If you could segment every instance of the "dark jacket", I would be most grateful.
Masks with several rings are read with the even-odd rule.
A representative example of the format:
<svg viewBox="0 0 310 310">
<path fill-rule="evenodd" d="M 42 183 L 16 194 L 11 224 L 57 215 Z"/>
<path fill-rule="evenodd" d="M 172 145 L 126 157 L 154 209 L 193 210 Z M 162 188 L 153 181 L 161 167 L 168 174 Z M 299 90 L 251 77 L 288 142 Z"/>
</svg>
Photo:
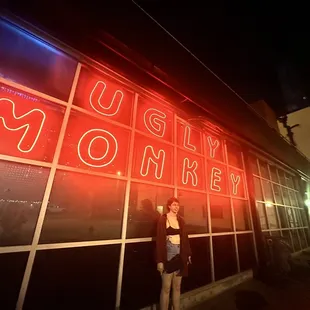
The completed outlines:
<svg viewBox="0 0 310 310">
<path fill-rule="evenodd" d="M 158 221 L 157 227 L 156 250 L 156 259 L 157 263 L 163 263 L 165 269 L 165 264 L 167 261 L 167 246 L 166 242 L 167 240 L 166 227 L 167 215 L 165 214 L 160 217 Z M 188 276 L 188 257 L 191 256 L 191 250 L 188 237 L 186 230 L 184 219 L 178 215 L 177 217 L 180 229 L 180 254 L 182 262 L 182 268 L 180 272 L 180 276 Z"/>
</svg>

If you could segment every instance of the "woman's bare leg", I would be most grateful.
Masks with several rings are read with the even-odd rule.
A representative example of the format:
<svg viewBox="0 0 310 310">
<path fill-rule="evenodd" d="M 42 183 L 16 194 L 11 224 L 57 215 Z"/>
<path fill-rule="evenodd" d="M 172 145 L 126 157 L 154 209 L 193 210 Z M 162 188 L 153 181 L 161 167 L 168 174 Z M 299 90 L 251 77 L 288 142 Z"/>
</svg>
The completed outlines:
<svg viewBox="0 0 310 310">
<path fill-rule="evenodd" d="M 182 277 L 177 275 L 178 273 L 179 272 L 175 272 L 173 273 L 172 286 L 172 296 L 173 310 L 180 310 L 180 299 L 181 283 Z"/>
<path fill-rule="evenodd" d="M 172 280 L 174 273 L 166 274 L 168 273 L 163 273 L 162 276 L 162 287 L 160 297 L 160 310 L 168 310 L 170 293 L 171 286 Z"/>
</svg>

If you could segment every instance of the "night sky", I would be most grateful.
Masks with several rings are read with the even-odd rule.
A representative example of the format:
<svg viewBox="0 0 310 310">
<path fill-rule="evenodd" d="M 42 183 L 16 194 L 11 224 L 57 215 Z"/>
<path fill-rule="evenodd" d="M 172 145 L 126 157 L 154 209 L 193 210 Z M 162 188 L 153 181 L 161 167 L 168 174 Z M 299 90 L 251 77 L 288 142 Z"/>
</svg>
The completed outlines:
<svg viewBox="0 0 310 310">
<path fill-rule="evenodd" d="M 276 112 L 279 116 L 309 105 L 310 66 L 309 19 L 303 12 L 307 12 L 305 8 L 291 5 L 286 8 L 282 4 L 277 6 L 258 4 L 253 1 L 241 5 L 218 1 L 208 4 L 204 1 L 166 1 L 136 0 L 137 3 L 189 49 L 224 81 L 228 84 L 249 103 L 263 98 Z M 165 58 L 165 53 L 169 53 L 170 47 L 161 43 L 160 35 L 167 37 L 162 29 L 157 25 L 131 1 L 86 1 L 82 3 L 55 0 L 48 5 L 41 1 L 12 1 L 7 1 L 7 6 L 17 14 L 28 16 L 34 13 L 46 22 L 50 20 L 50 24 L 57 25 L 60 33 L 70 23 L 75 26 L 77 36 L 80 32 L 96 35 L 100 34 L 100 30 L 107 31 L 130 47 L 148 58 L 156 65 L 156 59 Z M 196 60 L 189 56 L 183 61 L 188 68 L 194 68 L 193 64 L 198 65 Z M 186 53 L 174 40 L 170 39 L 174 47 L 173 52 L 177 54 L 176 45 L 179 49 L 180 55 Z M 195 76 L 194 69 L 189 75 Z M 151 39 L 157 44 L 150 44 Z"/>
</svg>

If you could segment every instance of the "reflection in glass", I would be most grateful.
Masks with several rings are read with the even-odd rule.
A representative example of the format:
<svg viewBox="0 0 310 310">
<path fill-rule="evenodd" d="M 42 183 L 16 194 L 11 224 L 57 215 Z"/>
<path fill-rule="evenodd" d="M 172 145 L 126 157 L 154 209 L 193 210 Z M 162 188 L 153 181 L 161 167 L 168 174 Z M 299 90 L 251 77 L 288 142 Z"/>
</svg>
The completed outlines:
<svg viewBox="0 0 310 310">
<path fill-rule="evenodd" d="M 284 230 L 282 231 L 283 237 L 287 243 L 288 243 L 291 248 L 291 251 L 293 251 L 293 247 L 290 231 L 288 230 Z"/>
<path fill-rule="evenodd" d="M 4 310 L 9 309 L 15 309 L 20 289 L 22 282 L 25 269 L 28 258 L 28 252 L 18 252 L 16 253 L 12 253 L 0 254 L 0 272 L 1 276 L 0 287 L 1 294 L 0 295 L 0 308 Z"/>
<path fill-rule="evenodd" d="M 237 234 L 238 252 L 239 256 L 240 270 L 243 271 L 253 268 L 256 264 L 255 252 L 254 247 L 253 238 L 253 234 L 239 234 L 238 236 Z"/>
<path fill-rule="evenodd" d="M 263 201 L 264 200 L 263 198 L 261 186 L 260 179 L 256 177 L 254 177 L 254 181 L 255 193 L 255 199 L 259 201 Z"/>
<path fill-rule="evenodd" d="M 242 155 L 241 148 L 238 146 L 230 142 L 227 142 L 227 147 L 228 163 L 229 165 L 240 168 L 241 169 L 243 168 Z"/>
<path fill-rule="evenodd" d="M 277 206 L 280 219 L 281 227 L 284 228 L 289 228 L 288 223 L 286 215 L 286 208 L 281 206 Z"/>
<path fill-rule="evenodd" d="M 31 244 L 38 216 L 41 206 L 49 173 L 49 169 L 45 168 L 15 163 L 0 161 L 0 246 L 7 246 Z"/>
<path fill-rule="evenodd" d="M 166 213 L 166 204 L 168 199 L 173 196 L 174 189 L 168 188 L 137 183 L 131 183 L 130 198 L 129 208 L 128 215 L 127 238 L 151 237 L 155 237 L 156 233 L 157 221 L 161 213 Z M 180 209 L 180 214 L 184 213 L 181 207 Z"/>
<path fill-rule="evenodd" d="M 277 170 L 275 166 L 271 166 L 269 165 L 270 172 L 271 178 L 272 181 L 278 183 L 279 183 L 278 175 L 277 174 Z"/>
<path fill-rule="evenodd" d="M 5 78 L 65 101 L 68 100 L 76 68 L 77 62 L 58 50 L 29 34 L 1 20 L 0 23 L 0 44 L 1 48 L 0 55 L 0 62 L 1 76 Z"/>
<path fill-rule="evenodd" d="M 264 191 L 265 201 L 268 202 L 274 202 L 273 194 L 272 192 L 271 183 L 269 181 L 263 180 L 262 179 L 262 183 Z"/>
<path fill-rule="evenodd" d="M 206 194 L 192 192 L 186 191 L 178 191 L 178 197 L 180 201 L 180 206 L 181 210 L 180 215 L 184 217 L 188 233 L 204 233 L 208 231 L 207 220 L 208 219 L 206 207 Z"/>
<path fill-rule="evenodd" d="M 192 263 L 189 267 L 189 276 L 182 279 L 182 293 L 189 291 L 208 284 L 212 282 L 211 274 L 210 251 L 210 246 L 209 237 L 199 237 L 195 238 L 191 238 L 189 239 L 192 252 Z"/>
<path fill-rule="evenodd" d="M 251 229 L 248 202 L 245 200 L 233 199 L 233 206 L 234 210 L 235 222 L 236 229 L 237 231 L 241 231 L 250 230 Z"/>
<path fill-rule="evenodd" d="M 290 228 L 291 227 L 297 227 L 297 221 L 296 223 L 295 213 L 293 209 L 291 208 L 286 208 L 287 212 L 287 214 Z"/>
<path fill-rule="evenodd" d="M 275 197 L 276 203 L 279 204 L 283 204 L 283 202 L 280 186 L 275 184 L 272 184 Z"/>
<path fill-rule="evenodd" d="M 296 207 L 298 206 L 295 194 L 296 193 L 292 190 L 288 190 L 288 192 L 291 204 L 289 205 Z"/>
<path fill-rule="evenodd" d="M 265 178 L 266 179 L 270 179 L 268 168 L 268 167 L 267 163 L 263 162 L 264 161 L 259 160 L 260 168 L 261 177 Z"/>
<path fill-rule="evenodd" d="M 290 201 L 288 192 L 287 188 L 283 187 L 281 187 L 282 192 L 284 201 L 284 205 L 289 206 L 290 206 Z"/>
<path fill-rule="evenodd" d="M 301 244 L 301 248 L 303 249 L 307 248 L 307 243 L 306 238 L 304 232 L 304 231 L 305 230 L 301 229 L 298 231 L 299 235 Z"/>
<path fill-rule="evenodd" d="M 285 175 L 283 170 L 278 169 L 278 173 L 281 186 L 282 185 L 287 186 L 286 181 Z"/>
<path fill-rule="evenodd" d="M 210 206 L 211 218 L 212 232 L 222 232 L 233 231 L 232 218 L 230 199 L 230 198 L 219 196 L 214 195 L 210 195 Z"/>
<path fill-rule="evenodd" d="M 256 157 L 255 157 L 251 155 L 250 154 L 249 161 L 250 159 L 251 170 L 252 174 L 257 175 L 259 175 L 258 167 L 257 165 L 257 161 Z"/>
<path fill-rule="evenodd" d="M 41 234 L 40 243 L 67 242 L 106 239 L 116 239 L 121 237 L 121 224 L 123 213 L 125 189 L 125 181 L 94 176 L 57 170 L 51 194 L 50 199 Z"/>
<path fill-rule="evenodd" d="M 115 309 L 117 280 L 118 276 L 120 249 L 120 245 L 115 245 L 93 246 L 72 248 L 43 250 L 37 251 L 34 262 L 25 301 L 24 309 L 51 309 L 56 310 L 83 309 Z"/>
<path fill-rule="evenodd" d="M 262 203 L 257 203 L 257 209 L 260 221 L 261 227 L 262 231 L 263 230 L 267 229 L 267 223 L 265 211 L 265 205 Z"/>
<path fill-rule="evenodd" d="M 275 229 L 279 227 L 279 226 L 277 218 L 276 209 L 274 205 L 266 203 L 266 211 L 269 225 L 269 229 Z"/>
<path fill-rule="evenodd" d="M 291 230 L 292 239 L 293 241 L 294 251 L 296 252 L 301 250 L 300 244 L 299 241 L 298 230 L 294 229 L 295 230 Z"/>
<path fill-rule="evenodd" d="M 154 256 L 155 248 L 155 242 L 143 242 L 141 243 L 136 243 L 126 244 L 125 252 L 123 276 L 121 302 L 121 309 L 141 309 L 151 305 L 157 303 L 159 298 L 161 286 L 161 279 L 157 270 Z"/>
<path fill-rule="evenodd" d="M 219 236 L 213 237 L 213 250 L 214 260 L 215 280 L 219 280 L 227 277 L 237 273 L 237 267 L 236 252 L 234 240 L 234 235 L 228 235 L 226 236 Z"/>
</svg>

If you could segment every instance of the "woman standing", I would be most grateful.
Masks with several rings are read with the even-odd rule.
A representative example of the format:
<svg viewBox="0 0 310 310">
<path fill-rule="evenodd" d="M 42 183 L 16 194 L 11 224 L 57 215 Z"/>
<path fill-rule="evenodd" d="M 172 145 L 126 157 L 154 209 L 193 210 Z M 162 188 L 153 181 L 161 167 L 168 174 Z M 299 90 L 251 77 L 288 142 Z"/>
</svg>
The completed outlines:
<svg viewBox="0 0 310 310">
<path fill-rule="evenodd" d="M 156 250 L 157 268 L 162 277 L 162 286 L 160 298 L 160 310 L 167 310 L 169 305 L 169 298 L 171 286 L 172 284 L 172 294 L 173 310 L 180 310 L 180 292 L 182 276 L 187 276 L 188 272 L 188 264 L 191 263 L 191 251 L 185 225 L 183 218 L 178 215 L 179 207 L 179 203 L 178 199 L 173 197 L 167 201 L 167 209 L 168 213 L 161 216 L 158 221 L 156 245 Z"/>
</svg>

